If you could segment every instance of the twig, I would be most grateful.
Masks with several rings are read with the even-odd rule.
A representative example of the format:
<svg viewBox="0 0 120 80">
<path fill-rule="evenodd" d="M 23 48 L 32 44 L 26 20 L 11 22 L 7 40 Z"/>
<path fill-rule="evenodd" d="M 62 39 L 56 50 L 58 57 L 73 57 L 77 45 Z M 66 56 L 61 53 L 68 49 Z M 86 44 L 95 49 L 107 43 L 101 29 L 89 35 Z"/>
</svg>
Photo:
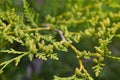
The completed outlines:
<svg viewBox="0 0 120 80">
<path fill-rule="evenodd" d="M 62 40 L 62 41 L 66 41 L 65 37 L 64 36 L 62 31 L 61 30 L 55 29 L 56 32 L 58 32 Z"/>
<path fill-rule="evenodd" d="M 86 73 L 89 77 L 90 75 L 84 67 L 82 60 L 83 59 L 78 59 L 79 63 L 79 67 L 80 71 L 84 71 L 82 72 Z M 70 46 L 72 50 L 73 48 L 73 50 L 77 55 L 78 53 L 77 52 L 79 51 L 75 48 L 77 47 L 75 47 L 71 44 Z M 91 80 L 93 80 L 92 77 Z"/>
</svg>

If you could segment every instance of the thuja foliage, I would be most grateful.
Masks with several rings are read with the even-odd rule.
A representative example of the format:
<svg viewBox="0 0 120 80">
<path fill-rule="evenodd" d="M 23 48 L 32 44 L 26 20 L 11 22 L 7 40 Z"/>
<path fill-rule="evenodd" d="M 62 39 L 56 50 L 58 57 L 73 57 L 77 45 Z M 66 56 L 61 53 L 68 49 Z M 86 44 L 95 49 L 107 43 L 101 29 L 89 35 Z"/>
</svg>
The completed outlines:
<svg viewBox="0 0 120 80">
<path fill-rule="evenodd" d="M 60 1 L 62 0 L 50 0 L 52 5 L 50 5 L 49 0 L 44 2 L 48 5 L 42 5 L 40 9 L 35 9 L 31 6 L 29 1 L 25 0 L 23 0 L 23 4 L 20 9 L 20 11 L 17 11 L 18 8 L 15 5 L 11 7 L 8 3 L 13 1 L 9 1 L 8 0 L 6 4 L 3 0 L 4 6 L 2 3 L 0 6 L 0 57 L 0 74 L 4 73 L 4 69 L 10 64 L 14 62 L 17 67 L 22 58 L 27 56 L 30 61 L 31 61 L 36 57 L 38 58 L 46 61 L 50 59 L 59 60 L 58 56 L 61 52 L 66 54 L 69 55 L 69 50 L 71 50 L 74 52 L 72 53 L 76 55 L 77 62 L 79 65 L 74 70 L 74 74 L 68 77 L 54 76 L 54 80 L 94 80 L 86 68 L 83 63 L 84 63 L 83 60 L 89 60 L 93 62 L 94 64 L 92 68 L 91 68 L 94 72 L 95 76 L 98 77 L 101 72 L 106 65 L 105 63 L 105 59 L 109 57 L 109 60 L 114 60 L 120 62 L 120 57 L 114 56 L 114 52 L 113 54 L 108 47 L 108 45 L 114 40 L 112 39 L 116 37 L 120 38 L 119 29 L 120 31 L 120 4 L 119 6 L 120 1 L 118 0 L 66 0 Z M 82 50 L 78 47 L 82 47 L 83 45 L 79 45 L 85 42 L 82 40 L 88 40 L 92 40 L 95 45 L 91 48 L 92 50 L 88 49 L 84 49 Z M 12 57 L 5 59 L 2 58 L 2 56 L 8 56 L 12 54 Z M 12 47 L 16 42 L 21 48 Z M 86 43 L 85 47 L 86 46 L 88 46 Z"/>
</svg>

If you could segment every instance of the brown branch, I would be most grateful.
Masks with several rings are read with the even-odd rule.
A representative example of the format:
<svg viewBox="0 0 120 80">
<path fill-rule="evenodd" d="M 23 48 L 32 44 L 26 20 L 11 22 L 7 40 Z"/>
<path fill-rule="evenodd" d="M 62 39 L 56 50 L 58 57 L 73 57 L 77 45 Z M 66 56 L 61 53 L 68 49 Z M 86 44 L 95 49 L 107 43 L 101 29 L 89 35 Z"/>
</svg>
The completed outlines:
<svg viewBox="0 0 120 80">
<path fill-rule="evenodd" d="M 65 37 L 64 36 L 62 31 L 61 30 L 55 29 L 56 32 L 58 32 L 62 40 L 62 41 L 66 41 Z"/>
</svg>

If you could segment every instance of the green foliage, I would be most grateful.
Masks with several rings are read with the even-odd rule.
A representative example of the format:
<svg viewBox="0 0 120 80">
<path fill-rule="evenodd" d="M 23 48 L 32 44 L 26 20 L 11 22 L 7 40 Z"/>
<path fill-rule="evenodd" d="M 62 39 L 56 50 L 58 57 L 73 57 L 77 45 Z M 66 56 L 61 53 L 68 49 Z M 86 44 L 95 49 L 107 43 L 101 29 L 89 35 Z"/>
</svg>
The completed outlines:
<svg viewBox="0 0 120 80">
<path fill-rule="evenodd" d="M 37 27 L 37 24 L 35 23 L 37 23 L 39 18 L 39 14 L 33 10 L 33 9 L 29 7 L 29 3 L 25 0 L 23 0 L 24 6 L 24 12 L 25 16 L 29 22 L 30 22 L 32 26 Z"/>
<path fill-rule="evenodd" d="M 23 10 L 17 11 L 16 11 L 18 7 L 10 5 L 11 1 L 6 1 L 9 5 L 6 5 L 6 7 L 1 7 L 0 10 L 0 55 L 6 56 L 6 54 L 9 54 L 7 59 L 4 59 L 0 58 L 0 72 L 1 76 L 4 70 L 10 63 L 15 62 L 15 66 L 18 66 L 19 62 L 21 62 L 21 59 L 27 56 L 31 62 L 36 57 L 43 60 L 48 61 L 49 61 L 49 58 L 54 60 L 58 60 L 59 62 L 59 55 L 62 53 L 68 53 L 67 56 L 70 53 L 75 53 L 77 61 L 79 65 L 76 69 L 72 76 L 66 77 L 59 77 L 59 75 L 54 76 L 54 80 L 94 80 L 87 69 L 84 66 L 84 59 L 86 60 L 90 60 L 94 63 L 95 63 L 92 68 L 94 71 L 96 77 L 98 77 L 106 64 L 105 59 L 115 60 L 119 62 L 120 61 L 120 57 L 116 57 L 112 55 L 115 55 L 110 50 L 108 46 L 111 42 L 112 43 L 114 38 L 120 38 L 120 32 L 119 34 L 120 26 L 120 11 L 119 13 L 120 7 L 119 5 L 120 1 L 118 0 L 107 0 L 109 1 L 101 0 L 68 0 L 52 0 L 51 4 L 49 0 L 44 1 L 41 5 L 42 7 L 41 8 L 37 10 L 33 8 L 27 0 L 23 0 Z M 88 43 L 94 41 L 95 45 L 88 47 L 91 49 L 87 49 L 87 47 L 81 49 L 80 47 L 88 46 L 87 45 L 80 45 L 86 40 L 90 40 L 88 39 L 92 40 L 86 43 Z M 17 44 L 18 44 L 19 48 L 16 48 L 12 45 Z M 0 6 L 4 6 L 1 4 L 0 2 Z M 11 54 L 12 58 L 9 56 Z M 56 2 L 52 5 L 53 3 L 52 2 Z M 5 3 L 4 1 L 1 2 Z M 14 7 L 16 8 L 11 8 Z M 40 13 L 41 15 L 38 14 Z"/>
<path fill-rule="evenodd" d="M 96 76 L 97 77 L 101 71 L 103 66 L 104 66 L 104 64 L 98 63 L 97 65 L 92 68 L 92 70 L 93 68 Z"/>
</svg>

